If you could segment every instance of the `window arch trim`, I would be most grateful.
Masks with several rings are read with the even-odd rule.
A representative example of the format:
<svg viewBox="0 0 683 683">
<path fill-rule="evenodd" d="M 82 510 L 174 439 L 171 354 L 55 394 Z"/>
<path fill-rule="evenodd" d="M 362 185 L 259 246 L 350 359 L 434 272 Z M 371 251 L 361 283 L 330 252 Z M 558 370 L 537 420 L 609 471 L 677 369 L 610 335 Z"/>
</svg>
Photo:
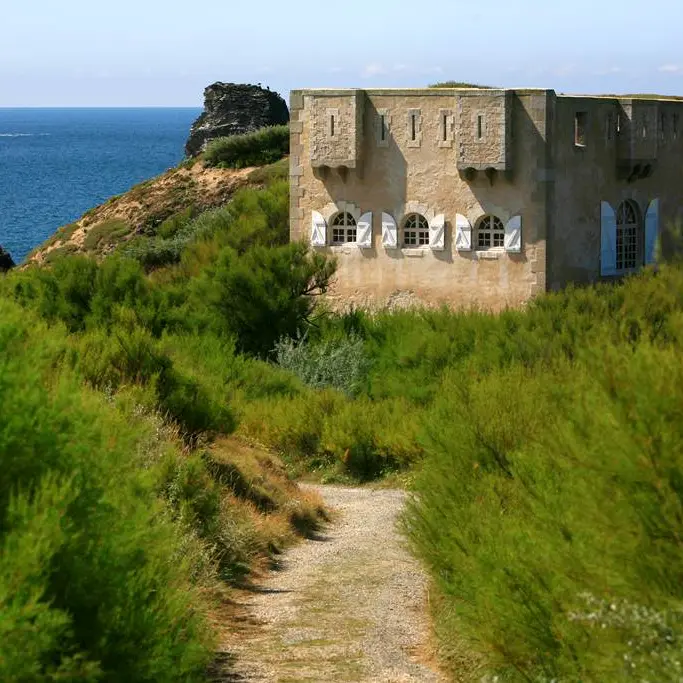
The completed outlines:
<svg viewBox="0 0 683 683">
<path fill-rule="evenodd" d="M 418 212 L 411 212 L 405 215 L 401 223 L 402 237 L 402 247 L 409 248 L 428 247 L 430 243 L 430 237 L 429 222 L 425 216 Z"/>
<path fill-rule="evenodd" d="M 502 219 L 492 214 L 487 214 L 479 219 L 476 224 L 476 250 L 480 251 L 493 250 L 503 250 L 505 247 L 505 225 Z"/>
<path fill-rule="evenodd" d="M 636 202 L 630 199 L 625 199 L 619 203 L 616 212 L 616 272 L 625 272 L 635 270 L 641 263 L 643 222 L 639 206 Z"/>
<path fill-rule="evenodd" d="M 357 242 L 357 221 L 350 211 L 346 210 L 341 210 L 332 216 L 329 222 L 331 233 L 331 245 L 337 245 Z"/>
</svg>

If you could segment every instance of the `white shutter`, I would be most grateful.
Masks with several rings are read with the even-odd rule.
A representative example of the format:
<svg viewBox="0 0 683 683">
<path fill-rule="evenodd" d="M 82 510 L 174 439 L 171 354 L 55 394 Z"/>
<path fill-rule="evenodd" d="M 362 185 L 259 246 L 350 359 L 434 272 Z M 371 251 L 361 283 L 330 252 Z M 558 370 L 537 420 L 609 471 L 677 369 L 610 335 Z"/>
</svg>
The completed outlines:
<svg viewBox="0 0 683 683">
<path fill-rule="evenodd" d="M 384 248 L 397 248 L 398 244 L 398 231 L 396 221 L 390 214 L 383 212 L 382 215 L 382 244 Z"/>
<path fill-rule="evenodd" d="M 440 251 L 444 250 L 445 236 L 445 218 L 444 214 L 439 214 L 430 221 L 429 230 L 429 235 L 430 241 L 429 245 L 432 250 Z"/>
<path fill-rule="evenodd" d="M 360 217 L 357 226 L 357 245 L 362 248 L 372 248 L 373 245 L 372 240 L 372 212 L 367 212 Z"/>
<path fill-rule="evenodd" d="M 522 236 L 522 221 L 521 216 L 518 215 L 511 218 L 505 225 L 504 244 L 505 250 L 509 252 L 517 253 L 521 252 Z"/>
<path fill-rule="evenodd" d="M 645 264 L 649 264 L 654 263 L 656 259 L 656 255 L 655 251 L 659 234 L 659 198 L 651 201 L 646 212 L 645 223 Z"/>
<path fill-rule="evenodd" d="M 312 212 L 311 235 L 311 246 L 326 246 L 326 237 L 327 227 L 326 222 L 322 215 L 318 212 L 314 211 Z"/>
<path fill-rule="evenodd" d="M 609 203 L 603 201 L 601 204 L 601 243 L 600 266 L 600 274 L 604 276 L 616 274 L 616 213 Z"/>
<path fill-rule="evenodd" d="M 456 214 L 456 235 L 455 246 L 457 251 L 468 251 L 472 249 L 472 227 L 468 219 L 464 216 L 460 214 Z"/>
</svg>

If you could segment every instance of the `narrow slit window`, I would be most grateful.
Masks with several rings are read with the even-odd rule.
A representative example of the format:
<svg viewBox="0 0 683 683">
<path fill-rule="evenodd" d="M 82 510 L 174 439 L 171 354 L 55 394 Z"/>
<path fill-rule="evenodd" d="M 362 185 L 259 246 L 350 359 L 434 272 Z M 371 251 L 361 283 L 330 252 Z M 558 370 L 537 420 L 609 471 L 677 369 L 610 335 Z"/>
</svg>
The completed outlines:
<svg viewBox="0 0 683 683">
<path fill-rule="evenodd" d="M 647 121 L 643 120 L 641 128 L 641 135 L 643 139 L 646 139 L 648 134 L 647 125 Z"/>
<path fill-rule="evenodd" d="M 672 134 L 674 139 L 677 139 L 678 135 L 678 114 L 674 114 L 672 118 Z"/>
<path fill-rule="evenodd" d="M 334 138 L 335 132 L 335 116 L 332 114 L 330 117 L 330 136 Z"/>
<path fill-rule="evenodd" d="M 483 138 L 483 114 L 482 116 L 481 114 L 477 116 L 477 139 L 480 140 Z"/>
<path fill-rule="evenodd" d="M 613 116 L 611 113 L 607 115 L 606 124 L 606 137 L 608 141 L 611 141 L 613 137 L 613 131 L 614 125 Z"/>
<path fill-rule="evenodd" d="M 383 143 L 386 139 L 386 122 L 385 115 L 383 114 L 381 115 L 380 116 L 380 139 Z"/>
<path fill-rule="evenodd" d="M 412 113 L 414 114 L 411 114 L 411 138 L 414 142 L 416 139 L 417 127 L 416 114 Z"/>
<path fill-rule="evenodd" d="M 578 147 L 585 147 L 586 143 L 586 136 L 587 112 L 576 112 L 575 117 L 575 136 L 574 144 Z"/>
<path fill-rule="evenodd" d="M 447 141 L 448 137 L 448 116 L 447 114 L 443 114 L 442 119 L 442 139 L 444 142 Z"/>
</svg>

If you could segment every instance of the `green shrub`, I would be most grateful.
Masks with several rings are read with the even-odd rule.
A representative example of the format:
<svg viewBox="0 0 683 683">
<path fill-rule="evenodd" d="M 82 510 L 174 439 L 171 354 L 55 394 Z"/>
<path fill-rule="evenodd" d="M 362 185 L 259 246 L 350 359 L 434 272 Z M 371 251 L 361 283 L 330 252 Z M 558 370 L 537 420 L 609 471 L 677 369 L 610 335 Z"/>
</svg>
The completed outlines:
<svg viewBox="0 0 683 683">
<path fill-rule="evenodd" d="M 242 168 L 252 166 L 262 166 L 276 162 L 289 152 L 289 128 L 286 124 L 264 128 L 250 133 L 215 139 L 209 142 L 204 152 L 205 162 L 210 165 L 237 168 Z"/>
<path fill-rule="evenodd" d="M 185 229 L 189 222 L 196 217 L 197 211 L 195 207 L 191 205 L 167 218 L 160 224 L 157 230 L 157 235 L 163 239 L 167 239 L 175 237 L 177 233 Z"/>
<path fill-rule="evenodd" d="M 287 337 L 278 341 L 275 346 L 275 359 L 280 366 L 294 373 L 306 384 L 314 388 L 331 387 L 342 391 L 351 396 L 357 393 L 365 380 L 369 369 L 369 360 L 365 352 L 363 340 L 353 334 L 348 337 L 333 338 L 314 344 L 308 343 L 303 339 L 295 340 Z"/>
<path fill-rule="evenodd" d="M 187 458 L 179 458 L 174 453 L 163 461 L 158 485 L 160 494 L 169 502 L 175 519 L 184 527 L 205 541 L 211 549 L 212 557 L 217 566 L 220 578 L 236 584 L 249 572 L 251 561 L 261 549 L 258 534 L 250 520 L 231 505 L 221 491 L 222 486 L 211 475 L 211 467 L 205 456 L 197 454 Z"/>
<path fill-rule="evenodd" d="M 445 81 L 432 84 L 427 87 L 432 88 L 465 88 L 486 89 L 491 87 L 474 84 L 468 82 L 452 81 Z"/>
<path fill-rule="evenodd" d="M 131 229 L 126 221 L 119 219 L 110 219 L 89 228 L 83 243 L 83 248 L 88 252 L 94 251 L 104 246 L 114 244 L 121 237 L 130 233 Z"/>
<path fill-rule="evenodd" d="M 95 279 L 97 272 L 97 265 L 94 260 L 81 256 L 71 256 L 57 260 L 50 270 L 36 270 L 33 275 L 37 281 L 37 286 L 33 291 L 37 296 L 36 307 L 41 316 L 50 321 L 63 321 L 71 332 L 84 329 L 86 319 L 90 312 L 90 307 L 95 285 Z"/>
<path fill-rule="evenodd" d="M 250 183 L 254 184 L 265 185 L 267 186 L 277 181 L 289 181 L 289 158 L 284 158 L 269 165 L 257 168 L 250 172 L 248 179 Z"/>
<path fill-rule="evenodd" d="M 77 253 L 78 249 L 77 245 L 73 243 L 67 243 L 62 246 L 51 249 L 43 255 L 43 262 L 48 265 L 52 265 L 64 257 Z"/>
<path fill-rule="evenodd" d="M 583 351 L 581 361 L 531 372 L 519 365 L 478 380 L 452 375 L 427 422 L 425 440 L 428 455 L 417 484 L 418 495 L 407 521 L 412 540 L 430 566 L 452 610 L 457 603 L 457 626 L 471 648 L 487 659 L 496 672 L 507 680 L 640 680 L 644 672 L 655 680 L 675 680 L 679 673 L 671 663 L 651 661 L 645 672 L 631 670 L 636 623 L 594 629 L 590 620 L 569 616 L 588 613 L 581 595 L 589 594 L 612 603 L 627 602 L 651 610 L 676 613 L 683 603 L 683 557 L 677 535 L 683 518 L 680 474 L 682 447 L 683 366 L 680 353 L 643 344 L 634 351 L 625 344 L 611 346 L 603 342 Z M 681 642 L 680 619 L 667 622 L 676 644 Z"/>
<path fill-rule="evenodd" d="M 206 268 L 195 284 L 194 297 L 198 304 L 204 302 L 219 331 L 234 336 L 239 351 L 265 356 L 271 353 L 277 340 L 285 336 L 294 336 L 310 323 L 315 307 L 315 296 L 325 292 L 336 265 L 321 254 L 310 254 L 306 244 L 296 243 L 281 247 L 269 248 L 257 246 L 240 256 L 228 246 L 221 251 L 215 266 Z"/>
<path fill-rule="evenodd" d="M 137 462 L 137 443 L 142 434 L 137 424 L 94 393 L 81 389 L 69 375 L 53 376 L 52 353 L 62 333 L 47 328 L 17 307 L 0 300 L 0 471 L 0 631 L 0 679 L 5 680 L 125 680 L 129 681 L 202 680 L 205 668 L 212 655 L 213 644 L 202 616 L 202 595 L 190 582 L 192 559 L 183 553 L 181 528 L 165 520 L 161 505 L 156 500 L 148 478 Z"/>
</svg>

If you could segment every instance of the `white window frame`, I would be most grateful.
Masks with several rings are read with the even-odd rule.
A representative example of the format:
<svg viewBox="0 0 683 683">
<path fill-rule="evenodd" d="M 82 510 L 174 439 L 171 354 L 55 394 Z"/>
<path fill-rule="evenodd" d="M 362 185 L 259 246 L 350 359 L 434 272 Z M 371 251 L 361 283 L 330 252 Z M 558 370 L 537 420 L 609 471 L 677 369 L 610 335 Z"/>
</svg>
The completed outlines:
<svg viewBox="0 0 683 683">
<path fill-rule="evenodd" d="M 330 231 L 330 245 L 356 244 L 357 240 L 357 222 L 353 215 L 348 211 L 344 210 L 336 213 L 329 221 Z M 337 235 L 335 237 L 335 231 L 337 231 Z M 340 235 L 344 239 L 339 239 Z"/>
<path fill-rule="evenodd" d="M 475 234 L 475 247 L 476 251 L 504 251 L 505 247 L 505 224 L 500 218 L 492 214 L 481 217 L 477 223 Z M 486 238 L 487 244 L 482 244 L 482 238 Z"/>
<path fill-rule="evenodd" d="M 403 248 L 411 249 L 412 248 L 428 248 L 430 244 L 430 235 L 429 222 L 424 215 L 417 212 L 411 212 L 405 216 L 402 222 L 402 235 L 401 243 Z M 408 242 L 409 236 L 414 242 Z"/>
<path fill-rule="evenodd" d="M 640 246 L 641 238 L 641 222 L 639 208 L 635 202 L 627 199 L 621 202 L 617 208 L 616 215 L 616 242 L 615 246 L 616 260 L 616 272 L 623 273 L 635 271 L 642 263 Z M 624 216 L 627 209 L 631 210 L 631 216 Z M 632 220 L 624 221 L 632 216 Z"/>
</svg>

